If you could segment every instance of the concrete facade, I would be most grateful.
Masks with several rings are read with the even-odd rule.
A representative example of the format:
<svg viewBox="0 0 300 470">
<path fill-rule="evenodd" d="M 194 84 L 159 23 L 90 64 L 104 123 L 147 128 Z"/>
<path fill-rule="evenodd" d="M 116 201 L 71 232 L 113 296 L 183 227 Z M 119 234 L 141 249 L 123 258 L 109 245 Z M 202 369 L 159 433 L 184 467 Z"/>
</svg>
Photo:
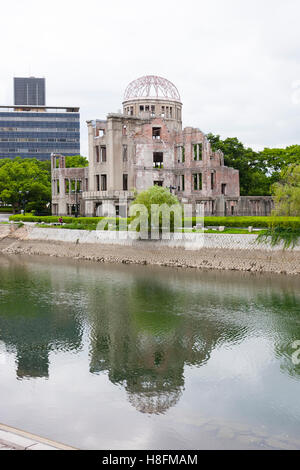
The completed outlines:
<svg viewBox="0 0 300 470">
<path fill-rule="evenodd" d="M 224 165 L 224 154 L 220 151 L 214 152 L 206 136 L 200 129 L 189 127 L 182 128 L 182 105 L 178 91 L 172 83 L 159 77 L 147 76 L 133 82 L 127 87 L 123 104 L 123 114 L 109 114 L 106 120 L 88 121 L 89 167 L 82 169 L 66 169 L 64 156 L 59 156 L 59 168 L 56 168 L 57 155 L 52 155 L 52 214 L 57 215 L 68 215 L 76 213 L 85 216 L 125 215 L 127 206 L 133 199 L 135 190 L 139 192 L 155 185 L 166 187 L 177 196 L 182 203 L 192 204 L 194 215 L 201 203 L 204 207 L 205 215 L 269 215 L 272 207 L 272 198 L 240 198 L 239 171 Z"/>
</svg>

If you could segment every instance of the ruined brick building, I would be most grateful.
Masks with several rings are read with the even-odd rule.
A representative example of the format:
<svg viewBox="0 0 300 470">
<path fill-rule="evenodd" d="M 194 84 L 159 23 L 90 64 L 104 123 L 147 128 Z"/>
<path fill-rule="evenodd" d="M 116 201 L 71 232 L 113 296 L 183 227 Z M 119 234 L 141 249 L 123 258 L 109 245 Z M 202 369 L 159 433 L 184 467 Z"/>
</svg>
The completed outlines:
<svg viewBox="0 0 300 470">
<path fill-rule="evenodd" d="M 108 115 L 106 120 L 88 121 L 89 164 L 88 168 L 65 168 L 65 157 L 60 155 L 52 155 L 52 214 L 57 215 L 70 215 L 75 213 L 85 216 L 100 216 L 124 214 L 124 208 L 133 200 L 135 188 L 138 192 L 154 185 L 164 186 L 177 195 L 181 203 L 191 203 L 195 214 L 197 204 L 204 204 L 205 215 L 268 215 L 272 207 L 272 199 L 267 197 L 240 197 L 239 171 L 224 165 L 224 154 L 220 151 L 214 152 L 205 134 L 197 128 L 188 127 L 182 128 L 182 105 L 178 89 L 168 80 L 155 76 L 145 76 L 129 84 L 125 92 L 122 113 Z M 59 157 L 59 169 L 55 164 Z"/>
</svg>

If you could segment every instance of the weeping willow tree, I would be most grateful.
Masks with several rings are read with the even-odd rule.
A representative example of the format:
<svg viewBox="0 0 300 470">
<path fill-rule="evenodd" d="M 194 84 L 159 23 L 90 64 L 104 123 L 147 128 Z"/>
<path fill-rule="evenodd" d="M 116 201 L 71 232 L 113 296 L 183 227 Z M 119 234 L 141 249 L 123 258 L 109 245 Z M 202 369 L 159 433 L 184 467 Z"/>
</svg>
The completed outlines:
<svg viewBox="0 0 300 470">
<path fill-rule="evenodd" d="M 300 165 L 293 165 L 282 172 L 282 177 L 280 182 L 274 184 L 273 189 L 273 194 L 275 205 L 274 215 L 279 216 L 300 216 Z"/>
<path fill-rule="evenodd" d="M 273 185 L 273 194 L 275 205 L 273 216 L 293 217 L 295 218 L 300 217 L 300 165 L 294 165 L 289 167 L 281 173 L 281 181 Z M 300 228 L 299 219 L 278 221 L 275 217 L 268 230 L 261 232 L 258 236 L 258 242 L 270 242 L 272 246 L 274 246 L 282 243 L 284 248 L 294 248 L 300 239 Z"/>
</svg>

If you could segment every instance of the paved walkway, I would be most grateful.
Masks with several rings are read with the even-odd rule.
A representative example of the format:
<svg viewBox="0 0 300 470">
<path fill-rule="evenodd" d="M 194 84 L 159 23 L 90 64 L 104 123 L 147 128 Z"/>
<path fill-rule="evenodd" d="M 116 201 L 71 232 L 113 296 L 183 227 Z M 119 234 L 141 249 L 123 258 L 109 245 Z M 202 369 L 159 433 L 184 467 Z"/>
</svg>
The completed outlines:
<svg viewBox="0 0 300 470">
<path fill-rule="evenodd" d="M 34 435 L 6 425 L 0 424 L 0 450 L 75 450 L 74 448 Z"/>
</svg>

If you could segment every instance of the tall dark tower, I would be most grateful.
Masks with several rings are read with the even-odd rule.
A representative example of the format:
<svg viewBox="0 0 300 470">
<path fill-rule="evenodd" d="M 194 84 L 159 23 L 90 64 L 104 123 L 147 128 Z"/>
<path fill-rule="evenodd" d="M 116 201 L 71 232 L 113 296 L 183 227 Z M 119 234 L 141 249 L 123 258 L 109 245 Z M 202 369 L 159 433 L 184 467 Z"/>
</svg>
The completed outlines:
<svg viewBox="0 0 300 470">
<path fill-rule="evenodd" d="M 14 105 L 27 106 L 45 106 L 45 78 L 39 78 L 31 77 L 27 78 L 19 77 L 14 77 Z"/>
</svg>

